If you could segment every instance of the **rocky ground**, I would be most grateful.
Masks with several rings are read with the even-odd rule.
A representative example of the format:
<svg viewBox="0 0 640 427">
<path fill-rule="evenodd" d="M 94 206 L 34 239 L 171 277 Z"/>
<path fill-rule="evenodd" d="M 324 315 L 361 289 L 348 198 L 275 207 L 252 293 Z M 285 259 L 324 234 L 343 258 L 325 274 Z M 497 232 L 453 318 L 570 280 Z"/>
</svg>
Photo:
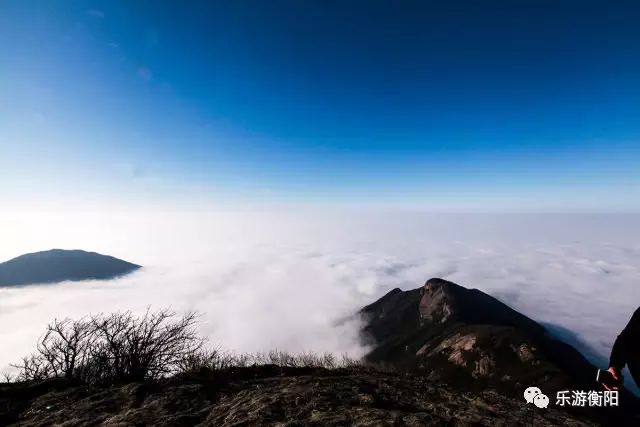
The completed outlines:
<svg viewBox="0 0 640 427">
<path fill-rule="evenodd" d="M 135 383 L 116 387 L 96 388 L 70 385 L 61 380 L 29 385 L 13 384 L 0 386 L 0 424 L 28 426 L 86 426 L 185 425 L 231 426 L 250 425 L 286 426 L 312 425 L 321 426 L 422 426 L 427 425 L 476 426 L 544 426 L 549 425 L 590 426 L 598 423 L 554 409 L 541 409 L 525 403 L 523 399 L 508 398 L 491 391 L 477 392 L 460 392 L 446 386 L 435 384 L 424 378 L 360 369 L 342 369 L 332 370 L 266 366 L 250 368 L 238 368 L 221 372 L 202 372 L 153 384 Z"/>
</svg>

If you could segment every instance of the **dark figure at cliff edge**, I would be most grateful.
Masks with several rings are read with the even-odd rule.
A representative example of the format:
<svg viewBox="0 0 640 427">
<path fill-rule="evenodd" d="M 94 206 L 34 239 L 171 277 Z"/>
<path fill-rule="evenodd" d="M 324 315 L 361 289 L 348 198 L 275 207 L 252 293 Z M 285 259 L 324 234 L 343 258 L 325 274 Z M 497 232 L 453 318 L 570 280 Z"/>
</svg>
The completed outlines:
<svg viewBox="0 0 640 427">
<path fill-rule="evenodd" d="M 618 382 L 621 378 L 621 371 L 626 364 L 636 384 L 640 387 L 640 307 L 634 313 L 630 321 L 618 336 L 615 342 L 611 353 L 608 371 L 613 375 Z"/>
</svg>

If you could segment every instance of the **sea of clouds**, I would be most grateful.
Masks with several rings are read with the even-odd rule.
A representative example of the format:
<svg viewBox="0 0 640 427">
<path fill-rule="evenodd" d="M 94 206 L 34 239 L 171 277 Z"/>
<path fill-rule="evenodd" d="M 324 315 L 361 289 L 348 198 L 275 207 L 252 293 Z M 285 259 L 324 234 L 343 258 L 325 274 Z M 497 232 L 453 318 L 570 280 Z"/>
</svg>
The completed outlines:
<svg viewBox="0 0 640 427">
<path fill-rule="evenodd" d="M 359 323 L 350 315 L 393 288 L 412 289 L 422 285 L 429 277 L 442 277 L 489 293 L 567 338 L 595 362 L 605 365 L 612 343 L 640 302 L 640 214 L 484 214 L 344 211 L 324 212 L 307 210 L 298 212 L 136 213 L 41 213 L 0 215 L 0 261 L 25 253 L 53 248 L 79 248 L 111 255 L 145 266 L 140 272 L 109 282 L 82 282 L 0 289 L 0 370 L 32 349 L 44 326 L 54 318 L 79 317 L 91 313 L 171 307 L 177 311 L 196 310 L 202 313 L 200 328 L 214 346 L 237 351 L 263 351 L 276 348 L 291 351 L 325 351 L 361 356 L 366 350 L 358 341 Z"/>
</svg>

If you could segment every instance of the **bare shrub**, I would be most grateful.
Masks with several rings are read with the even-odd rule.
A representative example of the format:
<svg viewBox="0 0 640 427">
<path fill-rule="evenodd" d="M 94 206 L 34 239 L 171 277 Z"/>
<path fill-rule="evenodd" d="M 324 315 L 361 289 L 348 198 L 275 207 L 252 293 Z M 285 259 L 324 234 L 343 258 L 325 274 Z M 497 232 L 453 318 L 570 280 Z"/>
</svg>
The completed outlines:
<svg viewBox="0 0 640 427">
<path fill-rule="evenodd" d="M 90 322 L 83 319 L 75 321 L 69 319 L 65 319 L 61 321 L 55 320 L 48 326 L 45 334 L 38 344 L 37 349 L 38 354 L 46 361 L 47 367 L 53 377 L 63 377 L 68 379 L 76 377 L 82 377 L 82 369 L 86 366 L 89 353 L 89 349 L 95 337 L 94 331 Z"/>
<path fill-rule="evenodd" d="M 344 354 L 340 359 L 329 353 L 306 352 L 294 354 L 276 349 L 265 353 L 237 353 L 206 349 L 197 332 L 197 313 L 191 312 L 178 316 L 168 309 L 155 312 L 147 311 L 143 316 L 137 316 L 128 311 L 109 314 L 92 315 L 78 320 L 55 320 L 47 326 L 46 332 L 37 344 L 36 352 L 23 358 L 21 362 L 12 366 L 18 368 L 17 381 L 41 380 L 49 378 L 64 378 L 88 384 L 102 384 L 160 379 L 178 373 L 186 373 L 206 369 L 213 371 L 227 369 L 271 365 L 287 368 L 363 369 L 379 369 L 379 367 L 364 364 L 362 360 L 350 358 Z"/>
<path fill-rule="evenodd" d="M 129 312 L 93 317 L 92 322 L 100 345 L 95 347 L 95 359 L 99 362 L 99 367 L 106 364 L 106 368 L 113 371 L 107 375 L 126 381 L 140 381 L 146 379 L 157 379 L 177 372 L 181 363 L 202 347 L 203 341 L 198 335 L 196 330 L 197 314 L 190 312 L 177 319 L 175 313 L 167 310 L 154 313 L 147 311 L 143 317 L 137 318 Z"/>
<path fill-rule="evenodd" d="M 187 372 L 196 371 L 202 369 L 217 370 L 226 368 L 225 359 L 222 354 L 215 350 L 202 349 L 202 350 L 192 352 L 188 354 L 178 362 L 177 367 L 179 372 Z"/>
<path fill-rule="evenodd" d="M 18 381 L 36 381 L 49 378 L 53 375 L 46 360 L 40 354 L 33 354 L 23 357 L 22 360 L 18 363 L 11 365 L 19 370 L 16 379 Z"/>
<path fill-rule="evenodd" d="M 56 320 L 48 326 L 46 332 L 39 342 L 35 353 L 24 358 L 21 363 L 13 365 L 19 369 L 19 379 L 24 380 L 37 380 L 54 377 L 73 379 L 88 383 L 123 382 L 156 379 L 178 372 L 187 358 L 195 354 L 201 349 L 203 341 L 196 333 L 197 314 L 190 312 L 178 318 L 174 312 L 167 310 L 162 310 L 156 313 L 148 311 L 141 317 L 136 317 L 130 312 L 115 313 L 107 315 L 100 314 L 77 320 L 66 319 L 61 321 Z"/>
</svg>

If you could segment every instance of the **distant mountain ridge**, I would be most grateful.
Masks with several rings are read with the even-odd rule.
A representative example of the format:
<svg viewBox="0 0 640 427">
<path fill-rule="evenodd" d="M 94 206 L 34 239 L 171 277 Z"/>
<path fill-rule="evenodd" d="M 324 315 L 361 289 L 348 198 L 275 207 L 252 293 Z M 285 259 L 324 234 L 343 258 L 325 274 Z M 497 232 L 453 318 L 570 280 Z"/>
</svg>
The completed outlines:
<svg viewBox="0 0 640 427">
<path fill-rule="evenodd" d="M 111 256 L 80 250 L 53 249 L 45 251 L 26 254 L 17 257 L 0 264 L 0 287 L 29 285 L 34 284 L 47 284 L 65 281 L 96 280 L 104 280 L 111 279 L 128 274 L 142 267 L 141 266 Z"/>
</svg>

